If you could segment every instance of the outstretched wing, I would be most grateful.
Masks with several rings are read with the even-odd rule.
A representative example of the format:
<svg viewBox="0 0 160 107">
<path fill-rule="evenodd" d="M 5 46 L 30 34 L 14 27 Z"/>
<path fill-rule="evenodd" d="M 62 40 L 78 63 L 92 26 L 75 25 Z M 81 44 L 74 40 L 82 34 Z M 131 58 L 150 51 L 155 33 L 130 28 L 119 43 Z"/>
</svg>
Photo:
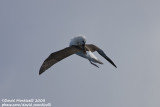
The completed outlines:
<svg viewBox="0 0 160 107">
<path fill-rule="evenodd" d="M 67 57 L 80 51 L 81 51 L 81 48 L 80 48 L 76 46 L 69 46 L 71 47 L 67 47 L 59 51 L 53 53 L 49 55 L 49 56 L 43 63 L 39 71 L 39 75 L 43 73 L 44 71 L 45 73 L 45 69 L 46 70 L 56 63 Z"/>
<path fill-rule="evenodd" d="M 104 50 L 102 50 L 96 46 L 92 44 L 86 44 L 85 46 L 88 48 L 85 50 L 90 50 L 92 52 L 96 51 L 103 57 L 108 61 L 115 67 L 117 68 L 117 67 L 114 63 L 103 51 Z"/>
</svg>

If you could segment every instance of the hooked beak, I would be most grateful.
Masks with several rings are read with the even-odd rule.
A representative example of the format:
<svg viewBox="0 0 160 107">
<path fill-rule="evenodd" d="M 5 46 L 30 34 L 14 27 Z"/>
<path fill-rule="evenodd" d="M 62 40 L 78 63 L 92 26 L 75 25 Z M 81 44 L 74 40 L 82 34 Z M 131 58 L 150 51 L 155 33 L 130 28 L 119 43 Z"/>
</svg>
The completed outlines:
<svg viewBox="0 0 160 107">
<path fill-rule="evenodd" d="M 85 48 L 85 44 L 83 44 L 82 47 L 83 51 Z"/>
<path fill-rule="evenodd" d="M 84 50 L 85 50 L 85 44 L 81 44 L 83 45 L 80 45 L 80 48 Z"/>
<path fill-rule="evenodd" d="M 85 47 L 85 42 L 83 41 L 82 48 L 84 51 Z"/>
<path fill-rule="evenodd" d="M 83 40 L 83 44 L 78 43 L 79 47 L 84 50 L 85 50 L 85 42 Z"/>
</svg>

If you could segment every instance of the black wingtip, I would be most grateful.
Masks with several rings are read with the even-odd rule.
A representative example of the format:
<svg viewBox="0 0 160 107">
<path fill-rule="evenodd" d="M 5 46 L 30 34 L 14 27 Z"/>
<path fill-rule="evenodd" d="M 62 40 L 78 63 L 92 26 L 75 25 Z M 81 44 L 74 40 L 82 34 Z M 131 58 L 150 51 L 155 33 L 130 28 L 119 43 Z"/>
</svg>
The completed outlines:
<svg viewBox="0 0 160 107">
<path fill-rule="evenodd" d="M 44 71 L 45 70 L 40 69 L 39 71 L 39 75 L 41 75 Z"/>
<path fill-rule="evenodd" d="M 106 55 L 103 51 L 104 50 L 98 49 L 97 52 L 109 62 L 116 68 L 117 68 L 117 67 L 111 59 L 107 56 Z"/>
<path fill-rule="evenodd" d="M 108 60 L 110 63 L 111 64 L 116 68 L 117 68 L 117 67 L 111 59 L 108 59 Z"/>
<path fill-rule="evenodd" d="M 115 68 L 118 68 L 116 67 L 118 66 L 114 65 Z"/>
<path fill-rule="evenodd" d="M 108 59 L 109 63 L 110 62 L 116 69 L 117 67 L 113 62 L 111 59 Z"/>
</svg>

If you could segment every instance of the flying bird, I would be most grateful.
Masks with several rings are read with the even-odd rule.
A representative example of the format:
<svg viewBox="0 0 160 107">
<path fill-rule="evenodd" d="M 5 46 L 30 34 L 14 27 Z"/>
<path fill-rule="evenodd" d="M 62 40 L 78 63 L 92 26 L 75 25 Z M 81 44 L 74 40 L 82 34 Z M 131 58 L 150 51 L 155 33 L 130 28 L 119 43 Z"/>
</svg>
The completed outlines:
<svg viewBox="0 0 160 107">
<path fill-rule="evenodd" d="M 39 73 L 39 75 L 46 71 L 49 68 L 53 65 L 65 58 L 73 54 L 76 54 L 84 58 L 88 59 L 91 64 L 99 68 L 99 66 L 94 63 L 104 64 L 92 53 L 96 51 L 103 57 L 108 61 L 115 67 L 117 68 L 117 67 L 114 63 L 103 51 L 103 50 L 96 46 L 92 44 L 86 44 L 86 37 L 83 35 L 79 35 L 71 39 L 69 47 L 67 47 L 63 49 L 56 52 L 50 54 L 48 58 L 45 60 L 40 68 Z"/>
</svg>

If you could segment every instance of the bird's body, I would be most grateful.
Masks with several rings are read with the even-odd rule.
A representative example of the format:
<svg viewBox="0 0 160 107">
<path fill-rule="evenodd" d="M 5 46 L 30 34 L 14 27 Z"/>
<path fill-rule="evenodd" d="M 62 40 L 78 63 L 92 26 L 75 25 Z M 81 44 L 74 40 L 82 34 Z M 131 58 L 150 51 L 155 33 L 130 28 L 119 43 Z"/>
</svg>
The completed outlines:
<svg viewBox="0 0 160 107">
<path fill-rule="evenodd" d="M 106 55 L 101 49 L 96 46 L 92 44 L 85 44 L 86 42 L 86 37 L 82 35 L 79 35 L 79 36 L 72 38 L 70 42 L 70 46 L 59 51 L 52 53 L 43 63 L 40 69 L 39 74 L 43 73 L 46 70 L 56 63 L 65 58 L 73 54 L 76 54 L 80 56 L 89 60 L 91 64 L 97 67 L 99 67 L 94 63 L 104 64 L 92 53 L 95 51 L 96 51 L 108 61 L 114 66 L 116 67 L 116 66 L 110 58 L 106 56 Z"/>
<path fill-rule="evenodd" d="M 96 63 L 103 64 L 99 59 L 98 61 L 98 59 L 90 50 L 90 49 L 85 46 L 84 46 L 84 50 L 77 53 L 76 54 L 80 56 L 89 60 L 90 61 L 92 61 Z M 85 44 L 86 40 L 86 37 L 84 35 L 80 35 L 80 36 L 75 37 L 71 39 L 70 44 L 70 46 L 75 46 L 79 45 L 80 47 L 84 45 Z M 83 47 L 82 48 L 83 50 Z"/>
<path fill-rule="evenodd" d="M 90 51 L 86 51 L 86 53 L 82 52 L 75 53 L 77 54 L 77 55 L 87 59 L 90 61 L 101 64 L 104 64 Z"/>
</svg>

